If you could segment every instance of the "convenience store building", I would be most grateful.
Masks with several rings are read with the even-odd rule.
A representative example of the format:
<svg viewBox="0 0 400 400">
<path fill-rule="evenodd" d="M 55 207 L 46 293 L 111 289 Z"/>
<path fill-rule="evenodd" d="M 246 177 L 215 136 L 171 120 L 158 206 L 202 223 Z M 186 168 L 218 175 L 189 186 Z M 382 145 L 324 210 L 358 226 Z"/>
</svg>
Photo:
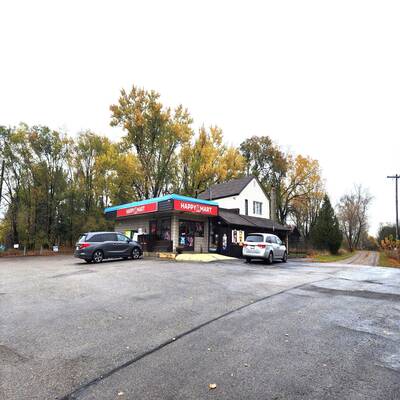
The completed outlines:
<svg viewBox="0 0 400 400">
<path fill-rule="evenodd" d="M 115 221 L 115 230 L 124 233 L 128 236 L 139 240 L 142 244 L 145 251 L 154 252 L 160 251 L 173 252 L 180 251 L 211 252 L 238 257 L 242 254 L 242 244 L 246 236 L 250 233 L 258 232 L 273 233 L 280 237 L 288 247 L 288 239 L 289 227 L 280 224 L 270 218 L 271 203 L 268 197 L 255 177 L 249 176 L 212 186 L 196 198 L 172 194 L 164 196 L 106 208 L 105 211 L 107 218 Z"/>
</svg>

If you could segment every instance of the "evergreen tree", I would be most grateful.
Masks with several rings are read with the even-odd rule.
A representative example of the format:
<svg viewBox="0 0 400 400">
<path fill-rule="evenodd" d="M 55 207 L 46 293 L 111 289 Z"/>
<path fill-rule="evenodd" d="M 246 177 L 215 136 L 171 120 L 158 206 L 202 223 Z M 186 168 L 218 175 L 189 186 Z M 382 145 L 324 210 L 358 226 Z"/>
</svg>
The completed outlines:
<svg viewBox="0 0 400 400">
<path fill-rule="evenodd" d="M 333 254 L 337 254 L 342 242 L 342 234 L 339 227 L 339 223 L 331 204 L 328 196 L 325 194 L 324 200 L 314 225 L 311 231 L 311 238 L 314 245 L 319 249 L 329 250 Z"/>
</svg>

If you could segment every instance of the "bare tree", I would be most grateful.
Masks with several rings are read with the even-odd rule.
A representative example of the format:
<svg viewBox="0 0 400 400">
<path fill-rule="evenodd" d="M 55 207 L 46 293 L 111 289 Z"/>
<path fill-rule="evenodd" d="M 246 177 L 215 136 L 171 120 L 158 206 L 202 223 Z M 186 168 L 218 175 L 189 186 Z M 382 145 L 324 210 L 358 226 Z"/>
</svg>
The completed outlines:
<svg viewBox="0 0 400 400">
<path fill-rule="evenodd" d="M 352 192 L 341 197 L 338 206 L 338 217 L 341 229 L 346 239 L 350 251 L 353 251 L 358 248 L 361 239 L 367 230 L 368 228 L 368 208 L 372 200 L 372 197 L 367 190 L 360 185 L 355 185 L 355 186 Z"/>
<path fill-rule="evenodd" d="M 322 179 L 321 179 L 314 182 L 312 189 L 302 196 L 297 198 L 292 201 L 290 216 L 304 239 L 306 246 L 310 238 L 310 233 L 312 228 L 315 223 L 323 201 L 325 193 L 324 185 Z"/>
</svg>

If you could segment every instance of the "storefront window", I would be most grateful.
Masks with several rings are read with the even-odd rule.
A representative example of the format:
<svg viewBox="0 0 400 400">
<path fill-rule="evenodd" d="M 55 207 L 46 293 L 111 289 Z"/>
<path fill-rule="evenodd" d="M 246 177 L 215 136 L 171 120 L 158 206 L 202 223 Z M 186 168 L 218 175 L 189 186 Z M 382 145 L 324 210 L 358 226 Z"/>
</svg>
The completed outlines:
<svg viewBox="0 0 400 400">
<path fill-rule="evenodd" d="M 157 233 L 157 221 L 155 220 L 149 222 L 150 226 L 150 227 L 149 231 L 151 235 L 156 235 Z"/>
<path fill-rule="evenodd" d="M 171 220 L 169 217 L 168 219 L 164 219 L 160 220 L 160 224 L 159 233 L 161 240 L 171 240 Z"/>
<path fill-rule="evenodd" d="M 150 221 L 150 234 L 152 235 L 155 240 L 171 240 L 171 219 L 169 218 L 165 218 L 163 219 Z"/>
<path fill-rule="evenodd" d="M 193 250 L 194 248 L 194 244 L 196 228 L 196 224 L 194 221 L 190 221 L 180 220 L 179 223 L 179 246 L 189 250 Z"/>
</svg>

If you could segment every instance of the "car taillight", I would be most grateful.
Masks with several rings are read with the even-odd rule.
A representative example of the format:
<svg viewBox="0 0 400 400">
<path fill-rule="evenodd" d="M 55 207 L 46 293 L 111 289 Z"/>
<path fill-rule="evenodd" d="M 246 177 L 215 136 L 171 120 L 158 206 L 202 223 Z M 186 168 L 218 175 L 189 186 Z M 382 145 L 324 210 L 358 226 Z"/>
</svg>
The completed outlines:
<svg viewBox="0 0 400 400">
<path fill-rule="evenodd" d="M 79 243 L 79 248 L 82 249 L 86 248 L 90 246 L 90 243 L 81 243 L 80 245 Z"/>
<path fill-rule="evenodd" d="M 262 248 L 266 248 L 266 245 L 264 244 L 257 244 L 257 247 Z"/>
</svg>

